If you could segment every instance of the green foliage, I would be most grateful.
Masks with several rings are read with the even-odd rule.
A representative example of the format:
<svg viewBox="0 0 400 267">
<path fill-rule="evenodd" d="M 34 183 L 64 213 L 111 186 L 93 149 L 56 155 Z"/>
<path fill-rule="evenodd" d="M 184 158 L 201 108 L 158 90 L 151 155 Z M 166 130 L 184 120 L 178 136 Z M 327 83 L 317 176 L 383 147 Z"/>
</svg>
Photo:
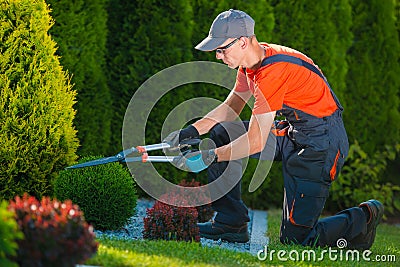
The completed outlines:
<svg viewBox="0 0 400 267">
<path fill-rule="evenodd" d="M 22 233 L 19 229 L 17 224 L 14 218 L 14 214 L 7 209 L 8 204 L 5 200 L 0 203 L 0 238 L 0 266 L 7 267 L 17 267 L 18 265 L 14 262 L 9 259 L 10 256 L 15 256 L 18 246 L 16 242 L 17 239 L 22 239 L 23 237 Z"/>
<path fill-rule="evenodd" d="M 117 145 L 121 144 L 122 123 L 128 103 L 135 92 L 144 81 L 159 71 L 176 64 L 188 61 L 192 58 L 190 38 L 192 33 L 192 10 L 185 0 L 176 0 L 154 4 L 154 1 L 136 1 L 116 0 L 109 3 L 108 10 L 110 19 L 108 25 L 110 33 L 107 44 L 109 52 L 108 68 L 109 78 L 109 85 L 112 93 L 114 109 L 113 128 L 113 139 L 115 151 L 120 150 Z M 168 111 L 174 106 L 171 102 L 179 103 L 182 99 L 183 92 L 179 93 L 175 92 L 174 97 L 161 100 L 148 122 L 149 128 L 149 143 L 160 142 L 160 127 Z"/>
<path fill-rule="evenodd" d="M 0 3 L 0 49 L 1 53 L 0 62 L 0 122 L 1 126 L 0 139 L 0 153 L 1 157 L 0 172 L 0 198 L 11 199 L 15 196 L 27 192 L 32 195 L 39 196 L 52 194 L 51 181 L 61 168 L 72 163 L 76 158 L 75 154 L 78 144 L 72 124 L 75 113 L 73 109 L 75 98 L 75 93 L 72 89 L 67 74 L 63 71 L 55 54 L 56 45 L 47 32 L 53 24 L 44 0 L 7 0 Z"/>
<path fill-rule="evenodd" d="M 220 62 L 216 58 L 214 52 L 205 52 L 194 49 L 194 47 L 204 39 L 208 35 L 210 27 L 215 17 L 224 10 L 219 8 L 221 1 L 196 0 L 197 1 L 192 1 L 193 17 L 193 24 L 194 22 L 193 32 L 191 38 L 191 43 L 190 47 L 192 51 L 193 55 L 193 59 L 198 61 L 202 60 L 207 61 L 213 61 Z"/>
<path fill-rule="evenodd" d="M 134 47 L 135 43 L 140 42 L 142 38 L 135 39 L 131 36 L 135 33 L 137 26 L 137 21 L 141 15 L 135 12 L 138 1 L 126 0 L 110 0 L 107 8 L 108 16 L 107 26 L 109 33 L 106 44 L 107 50 L 107 80 L 112 100 L 112 105 L 113 114 L 111 128 L 112 126 L 111 147 L 114 152 L 121 150 L 121 141 L 122 125 L 126 109 L 131 98 L 134 92 L 149 74 L 143 73 L 141 69 L 142 62 L 135 57 L 141 52 Z"/>
<path fill-rule="evenodd" d="M 160 199 L 155 202 L 154 206 L 146 211 L 146 216 L 144 219 L 144 225 L 143 236 L 145 239 L 156 240 L 170 240 L 192 242 L 200 242 L 199 227 L 198 229 L 197 222 L 198 214 L 197 209 L 193 207 L 189 207 L 174 206 L 163 203 L 171 200 L 175 203 L 180 203 L 185 206 L 189 203 L 179 195 L 179 193 L 172 192 L 161 196 Z"/>
<path fill-rule="evenodd" d="M 111 134 L 112 107 L 110 91 L 107 84 L 105 64 L 106 55 L 107 25 L 107 16 L 106 7 L 108 0 L 80 0 L 76 1 L 62 0 L 49 0 L 47 1 L 52 9 L 52 15 L 55 20 L 55 24 L 51 31 L 51 33 L 58 45 L 58 53 L 61 57 L 60 59 L 61 63 L 72 75 L 71 81 L 74 85 L 74 88 L 77 92 L 77 102 L 76 106 L 77 112 L 75 123 L 81 145 L 78 151 L 80 155 L 86 155 L 101 154 L 113 152 L 110 148 Z"/>
<path fill-rule="evenodd" d="M 198 212 L 198 216 L 197 218 L 198 222 L 206 222 L 213 218 L 214 212 L 211 205 L 211 200 L 209 196 L 201 193 L 201 191 L 197 191 L 199 192 L 190 196 L 190 200 L 187 201 L 190 203 L 196 203 L 200 202 L 205 203 L 209 203 L 201 206 L 196 206 L 197 214 Z M 179 184 L 179 186 L 186 187 L 199 187 L 203 185 L 199 182 L 192 179 L 190 182 L 185 180 L 182 180 Z"/>
<path fill-rule="evenodd" d="M 84 213 L 86 220 L 99 230 L 115 230 L 125 225 L 130 217 L 134 214 L 136 205 L 137 197 L 134 181 L 128 170 L 119 163 L 111 163 L 102 165 L 77 169 L 65 170 L 60 173 L 59 177 L 55 180 L 54 189 L 56 197 L 61 200 L 70 199 L 80 207 Z M 81 160 L 83 162 L 95 159 L 97 157 L 87 157 Z"/>
<path fill-rule="evenodd" d="M 109 8 L 114 14 L 122 9 L 126 15 L 113 18 L 110 24 L 116 35 L 109 39 L 109 49 L 113 50 L 111 59 L 110 72 L 112 84 L 110 84 L 114 100 L 114 106 L 124 106 L 115 110 L 115 127 L 113 141 L 120 143 L 122 124 L 128 102 L 140 85 L 150 77 L 160 71 L 173 65 L 191 60 L 193 47 L 191 41 L 193 26 L 193 12 L 192 7 L 187 1 L 179 0 L 160 2 L 155 6 L 154 1 L 137 1 L 126 6 L 127 2 L 122 0 L 113 2 Z M 155 104 L 146 121 L 146 144 L 158 143 L 162 140 L 161 130 L 166 117 L 174 107 L 186 100 L 192 98 L 196 90 L 190 85 L 184 85 L 171 91 L 156 103 L 148 103 L 149 105 Z M 168 164 L 158 164 L 157 169 L 163 174 L 167 173 L 176 184 L 188 174 L 180 174 L 179 170 Z M 134 7 L 135 13 L 125 9 L 130 6 Z M 144 173 L 135 173 L 135 175 L 147 175 Z M 175 130 L 185 125 L 177 125 Z M 133 143 L 132 146 L 144 144 Z M 125 31 L 119 31 L 122 27 Z M 167 85 L 158 85 L 162 87 Z"/>
<path fill-rule="evenodd" d="M 302 0 L 300 1 L 291 1 L 290 8 L 288 8 L 288 3 L 284 1 L 272 1 L 276 21 L 271 40 L 272 42 L 291 47 L 311 57 L 314 61 L 322 70 L 336 94 L 345 106 L 346 99 L 344 94 L 346 83 L 345 84 L 348 67 L 346 60 L 347 52 L 351 44 L 352 36 L 350 29 L 351 25 L 351 7 L 347 0 L 321 1 L 314 1 Z"/>
<path fill-rule="evenodd" d="M 354 40 L 348 55 L 349 68 L 346 87 L 346 97 L 352 102 L 347 107 L 344 117 L 349 136 L 350 144 L 357 140 L 364 151 L 371 154 L 385 145 L 392 145 L 400 135 L 399 91 L 400 85 L 400 67 L 399 63 L 400 47 L 398 33 L 396 28 L 395 9 L 393 1 L 384 1 L 374 0 L 366 2 L 361 0 L 352 0 L 353 22 L 352 31 L 354 35 Z"/>
<path fill-rule="evenodd" d="M 283 192 L 283 187 L 282 164 L 279 162 L 274 162 L 269 172 L 265 174 L 266 178 L 262 184 L 258 189 L 253 192 L 249 192 L 249 186 L 252 179 L 257 166 L 259 163 L 258 159 L 249 159 L 248 165 L 242 179 L 242 197 L 245 204 L 249 207 L 255 209 L 268 209 L 282 206 Z"/>
<path fill-rule="evenodd" d="M 137 18 L 138 26 L 133 36 L 134 40 L 139 40 L 134 44 L 134 48 L 139 52 L 134 59 L 141 63 L 135 65 L 141 69 L 143 73 L 148 75 L 147 78 L 161 70 L 179 63 L 186 62 L 192 59 L 192 45 L 190 42 L 193 24 L 192 21 L 193 12 L 191 6 L 186 1 L 176 0 L 159 3 L 156 7 L 152 1 L 146 0 L 138 2 L 137 13 L 141 15 Z M 169 95 L 169 97 L 164 97 L 156 104 L 147 121 L 147 128 L 150 131 L 146 135 L 146 140 L 150 143 L 158 143 L 161 139 L 160 134 L 165 118 L 174 107 L 186 99 L 191 99 L 193 87 L 189 86 L 185 86 L 181 88 L 175 88 Z M 179 10 L 179 12 L 174 11 Z"/>
<path fill-rule="evenodd" d="M 84 218 L 81 210 L 69 200 L 62 203 L 55 199 L 53 201 L 48 197 L 43 197 L 40 202 L 35 198 L 25 194 L 22 198 L 18 196 L 14 200 L 10 201 L 9 209 L 14 212 L 15 220 L 26 238 L 17 241 L 18 245 L 18 250 L 15 258 L 20 266 L 29 267 L 35 267 L 39 266 L 48 267 L 58 266 L 63 267 L 73 267 L 78 263 L 82 263 L 97 252 L 98 244 L 95 240 L 95 236 L 92 227 L 88 225 Z"/>
<path fill-rule="evenodd" d="M 0 57 L 0 84 L 2 92 L 0 99 L 1 142 L 0 198 L 11 198 L 26 191 L 37 196 L 52 193 L 51 182 L 58 170 L 74 161 L 78 144 L 72 124 L 75 115 L 73 108 L 75 93 L 71 88 L 69 77 L 62 70 L 54 53 L 58 54 L 63 65 L 72 75 L 71 80 L 78 94 L 77 113 L 75 123 L 81 143 L 80 154 L 110 154 L 120 151 L 122 123 L 129 100 L 142 83 L 157 72 L 175 64 L 193 60 L 217 61 L 214 51 L 207 53 L 195 50 L 194 46 L 207 36 L 211 24 L 216 15 L 229 8 L 240 9 L 251 15 L 256 21 L 255 31 L 258 40 L 290 46 L 308 55 L 320 66 L 345 108 L 344 119 L 351 144 L 357 139 L 363 151 L 371 155 L 377 148 L 389 145 L 400 136 L 399 87 L 399 1 L 371 1 L 349 0 L 315 1 L 302 0 L 298 1 L 230 1 L 180 0 L 166 1 L 93 0 L 85 1 L 49 0 L 55 22 L 50 32 L 58 44 L 58 51 L 47 33 L 53 24 L 43 0 L 6 0 L 1 2 Z M 197 83 L 180 87 L 164 96 L 155 106 L 149 117 L 146 129 L 146 144 L 160 142 L 163 123 L 170 111 L 183 101 L 202 96 L 223 100 L 229 91 L 214 85 Z M 250 193 L 246 191 L 256 164 L 251 160 L 243 178 L 243 198 L 252 207 L 266 208 L 272 205 L 280 205 L 282 186 L 280 165 L 274 165 L 266 181 L 256 192 Z M 160 174 L 176 184 L 183 179 L 206 181 L 206 172 L 195 174 L 184 173 L 168 164 L 154 164 Z M 393 167 L 388 178 L 379 174 L 379 185 L 384 181 L 398 183 L 397 168 Z M 248 119 L 252 110 L 247 106 L 241 119 Z"/>
<path fill-rule="evenodd" d="M 400 186 L 381 182 L 381 176 L 386 167 L 388 160 L 393 160 L 396 154 L 400 149 L 399 145 L 394 147 L 388 146 L 383 151 L 372 154 L 364 152 L 357 142 L 350 146 L 349 154 L 346 162 L 337 180 L 332 183 L 331 196 L 331 205 L 330 210 L 340 210 L 357 205 L 361 202 L 372 198 L 377 199 L 383 203 L 387 212 L 393 214 L 396 210 L 400 212 L 400 201 L 399 197 L 400 191 Z"/>
</svg>

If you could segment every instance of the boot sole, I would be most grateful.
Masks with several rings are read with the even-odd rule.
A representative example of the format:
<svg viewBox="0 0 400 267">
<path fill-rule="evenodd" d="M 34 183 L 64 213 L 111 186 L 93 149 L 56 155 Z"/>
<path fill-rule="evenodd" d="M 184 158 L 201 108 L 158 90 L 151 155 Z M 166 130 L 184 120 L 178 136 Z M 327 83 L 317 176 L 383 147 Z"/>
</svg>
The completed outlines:
<svg viewBox="0 0 400 267">
<path fill-rule="evenodd" d="M 200 233 L 200 237 L 202 237 L 214 240 L 219 240 L 219 239 L 231 242 L 245 243 L 249 241 L 249 237 L 248 233 L 225 233 L 213 235 L 204 233 Z"/>
</svg>

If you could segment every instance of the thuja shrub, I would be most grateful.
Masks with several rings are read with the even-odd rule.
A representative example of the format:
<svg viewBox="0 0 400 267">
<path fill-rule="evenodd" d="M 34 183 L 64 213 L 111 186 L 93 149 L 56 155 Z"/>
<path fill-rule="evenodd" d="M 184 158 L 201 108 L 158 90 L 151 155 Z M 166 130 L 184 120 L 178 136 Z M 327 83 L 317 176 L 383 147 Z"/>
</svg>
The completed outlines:
<svg viewBox="0 0 400 267">
<path fill-rule="evenodd" d="M 198 221 L 201 222 L 206 222 L 210 220 L 213 216 L 214 215 L 214 211 L 211 205 L 211 201 L 210 196 L 205 193 L 204 191 L 200 190 L 195 194 L 190 195 L 190 199 L 191 198 L 189 203 L 198 202 L 204 203 L 208 203 L 208 204 L 197 206 L 196 207 L 198 214 Z M 192 181 L 190 181 L 182 180 L 179 184 L 180 186 L 187 187 L 198 187 L 202 186 L 201 183 L 192 179 Z"/>
<path fill-rule="evenodd" d="M 56 199 L 52 200 L 48 197 L 44 197 L 39 202 L 35 197 L 25 194 L 22 198 L 18 196 L 14 200 L 10 201 L 9 210 L 14 212 L 16 221 L 25 238 L 22 240 L 17 240 L 18 248 L 15 260 L 20 266 L 29 267 L 48 267 L 52 266 L 71 267 L 83 262 L 97 252 L 98 244 L 95 240 L 95 236 L 92 228 L 85 220 L 82 212 L 78 206 L 69 201 L 61 202 Z"/>
<path fill-rule="evenodd" d="M 161 196 L 160 201 L 156 201 L 154 206 L 146 211 L 146 216 L 144 219 L 144 226 L 143 237 L 147 239 L 156 240 L 160 239 L 193 242 L 200 242 L 199 230 L 197 223 L 198 214 L 196 208 L 175 206 L 169 205 L 161 201 L 165 198 L 176 203 L 180 202 L 184 206 L 188 203 L 184 200 L 180 199 L 180 195 L 173 192 Z"/>
<path fill-rule="evenodd" d="M 385 213 L 395 214 L 400 211 L 400 199 L 397 197 L 400 192 L 400 186 L 387 182 L 382 182 L 381 178 L 386 168 L 388 161 L 393 161 L 400 150 L 400 145 L 396 144 L 392 146 L 385 146 L 381 151 L 377 151 L 373 154 L 366 153 L 356 141 L 350 147 L 348 156 L 338 179 L 332 183 L 332 189 L 331 187 L 332 196 L 331 200 L 326 204 L 328 209 L 334 211 L 341 210 L 359 203 L 362 200 L 374 198 L 382 202 L 385 208 Z"/>
<path fill-rule="evenodd" d="M 124 226 L 130 217 L 134 216 L 137 199 L 137 195 L 134 180 L 127 168 L 117 162 L 107 164 L 77 169 L 62 170 L 54 182 L 54 192 L 56 197 L 61 200 L 70 199 L 80 207 L 85 214 L 86 220 L 93 225 L 96 230 L 117 230 Z M 92 160 L 98 157 L 84 157 L 81 162 Z"/>
<path fill-rule="evenodd" d="M 0 224 L 0 266 L 5 267 L 17 267 L 17 264 L 8 257 L 16 256 L 17 245 L 16 240 L 23 238 L 22 232 L 20 231 L 12 213 L 7 208 L 8 204 L 5 200 L 0 203 L 0 219 L 1 217 Z"/>
<path fill-rule="evenodd" d="M 62 68 L 56 55 L 56 44 L 48 33 L 49 28 L 54 24 L 49 14 L 49 9 L 44 0 L 9 0 L 0 2 L 0 91 L 0 120 L 1 124 L 0 139 L 0 153 L 1 157 L 0 172 L 0 198 L 9 200 L 26 192 L 39 198 L 43 196 L 52 194 L 51 182 L 56 176 L 59 170 L 75 161 L 78 142 L 73 124 L 75 113 L 73 106 L 75 102 L 75 92 L 70 84 L 68 75 Z"/>
</svg>

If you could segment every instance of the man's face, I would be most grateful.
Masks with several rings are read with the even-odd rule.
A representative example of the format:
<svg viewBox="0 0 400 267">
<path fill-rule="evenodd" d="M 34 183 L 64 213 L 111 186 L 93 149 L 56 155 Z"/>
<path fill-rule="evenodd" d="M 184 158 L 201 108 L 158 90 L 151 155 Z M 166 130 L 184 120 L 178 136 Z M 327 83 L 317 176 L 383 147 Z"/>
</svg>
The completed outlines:
<svg viewBox="0 0 400 267">
<path fill-rule="evenodd" d="M 216 54 L 216 58 L 221 60 L 231 68 L 234 69 L 238 67 L 240 63 L 241 55 L 241 51 L 239 46 L 241 42 L 240 38 L 230 38 L 221 46 L 215 50 Z"/>
</svg>

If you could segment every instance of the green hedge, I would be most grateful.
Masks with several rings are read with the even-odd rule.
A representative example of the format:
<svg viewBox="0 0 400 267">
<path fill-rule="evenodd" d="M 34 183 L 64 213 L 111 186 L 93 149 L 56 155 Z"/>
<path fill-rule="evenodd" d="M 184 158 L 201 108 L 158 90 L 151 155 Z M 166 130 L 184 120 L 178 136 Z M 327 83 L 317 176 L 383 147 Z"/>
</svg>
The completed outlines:
<svg viewBox="0 0 400 267">
<path fill-rule="evenodd" d="M 38 197 L 52 193 L 51 180 L 57 175 L 57 171 L 75 161 L 78 142 L 76 138 L 76 132 L 72 125 L 75 112 L 73 108 L 75 101 L 75 91 L 72 90 L 67 73 L 62 70 L 58 58 L 55 54 L 56 45 L 47 32 L 53 23 L 47 6 L 43 0 L 16 0 L 14 1 L 3 1 L 0 5 L 0 49 L 1 53 L 0 62 L 0 120 L 1 124 L 0 141 L 0 153 L 1 157 L 0 172 L 0 198 L 10 199 L 25 192 Z"/>
<path fill-rule="evenodd" d="M 311 57 L 314 61 L 322 70 L 343 105 L 345 105 L 347 97 L 344 95 L 346 74 L 348 69 L 348 65 L 346 61 L 346 55 L 352 41 L 352 35 L 350 29 L 352 23 L 351 18 L 351 8 L 348 0 L 316 1 L 301 0 L 293 2 L 288 9 L 288 2 L 280 1 L 273 5 L 275 18 L 275 25 L 270 42 L 276 43 L 291 47 L 302 52 Z"/>
<path fill-rule="evenodd" d="M 140 16 L 135 10 L 137 5 L 136 1 L 124 0 L 109 1 L 107 8 L 108 18 L 107 25 L 109 34 L 106 42 L 107 52 L 107 71 L 106 76 L 112 99 L 112 132 L 110 149 L 114 153 L 121 150 L 122 146 L 121 136 L 122 130 L 122 125 L 126 109 L 133 94 L 140 84 L 149 74 L 142 72 L 140 68 L 141 60 L 138 60 L 137 55 L 142 52 L 136 48 L 136 42 L 140 42 L 141 38 L 137 40 L 133 39 L 132 35 L 136 32 L 137 22 Z"/>
<path fill-rule="evenodd" d="M 215 53 L 206 53 L 195 50 L 194 46 L 207 35 L 212 21 L 218 13 L 229 8 L 242 9 L 251 15 L 256 21 L 255 31 L 259 40 L 292 47 L 312 57 L 323 71 L 345 108 L 344 119 L 351 144 L 358 140 L 361 148 L 368 153 L 382 152 L 385 145 L 394 145 L 400 135 L 398 59 L 399 52 L 399 1 L 373 1 L 366 3 L 360 0 L 307 1 L 230 1 L 222 0 L 217 2 L 201 0 L 195 1 L 176 0 L 167 2 L 115 0 L 61 1 L 49 0 L 56 23 L 51 32 L 59 46 L 58 53 L 65 68 L 73 75 L 71 80 L 78 92 L 76 124 L 81 145 L 80 154 L 112 154 L 121 150 L 121 129 L 126 107 L 138 87 L 148 78 L 165 68 L 175 64 L 195 60 L 219 61 L 215 59 Z M 150 117 L 146 131 L 146 143 L 158 143 L 161 139 L 161 126 L 166 115 L 178 104 L 185 100 L 200 96 L 207 96 L 222 100 L 226 97 L 228 91 L 211 85 L 199 83 L 185 86 L 165 96 L 156 106 Z M 278 165 L 272 169 L 270 177 L 258 191 L 270 192 L 267 198 L 261 193 L 244 193 L 244 198 L 255 205 L 280 205 L 282 188 L 280 169 Z M 7 152 L 6 158 L 16 158 L 14 168 L 7 167 L 8 173 L 0 177 L 19 177 L 12 182 L 34 191 L 51 192 L 50 188 L 35 180 L 43 179 L 26 173 L 36 170 L 29 165 L 21 164 L 22 157 L 14 157 L 16 152 Z M 185 178 L 189 179 L 193 176 L 179 171 L 168 164 L 158 164 L 157 169 L 176 183 Z M 15 142 L 10 146 L 5 143 L 10 135 L 3 139 L 3 150 L 23 150 L 24 146 Z M 40 159 L 51 173 L 71 159 L 52 165 Z M 1 31 L 8 37 L 13 29 L 5 18 Z M 244 186 L 254 170 L 255 163 L 250 163 L 244 178 Z M 391 178 L 379 176 L 379 183 L 384 179 L 397 182 L 396 171 L 390 170 Z M 9 11 L 9 0 L 1 4 L 6 19 Z M 12 68 L 20 66 L 23 62 L 2 57 L 1 61 L 15 62 Z M 2 116 L 9 106 L 10 100 L 4 98 Z M 29 141 L 31 146 L 48 148 L 51 146 Z M 67 144 L 74 143 L 71 151 L 76 150 L 76 141 L 68 137 Z M 73 113 L 72 108 L 66 100 L 65 113 Z M 205 181 L 205 172 L 195 176 L 198 180 Z M 24 106 L 27 98 L 18 98 L 18 105 Z M 8 79 L 15 80 L 16 74 L 12 72 L 7 74 Z M 247 108 L 242 119 L 247 119 L 251 113 Z M 16 44 L 11 53 L 24 48 Z M 1 79 L 2 87 L 8 86 L 7 79 Z M 33 83 L 27 75 L 25 83 Z M 19 170 L 10 176 L 13 168 Z M 35 0 L 27 9 L 37 4 Z M 0 46 L 5 47 L 4 37 Z M 24 126 L 18 122 L 16 128 Z M 71 136 L 75 134 L 71 127 Z"/>
<path fill-rule="evenodd" d="M 399 97 L 400 93 L 400 66 L 399 62 L 400 48 L 399 38 L 396 23 L 394 1 L 386 1 L 372 0 L 367 2 L 360 0 L 351 1 L 353 13 L 353 22 L 352 31 L 355 36 L 347 58 L 350 67 L 346 78 L 346 96 L 351 102 L 346 108 L 344 116 L 349 135 L 350 142 L 358 141 L 362 149 L 369 153 L 375 153 L 383 150 L 384 146 L 399 143 L 400 129 Z"/>
<path fill-rule="evenodd" d="M 77 92 L 76 117 L 74 122 L 78 132 L 78 136 L 81 145 L 77 152 L 82 155 L 104 154 L 114 152 L 110 149 L 111 141 L 111 123 L 113 111 L 112 112 L 111 94 L 107 82 L 107 69 L 105 68 L 107 51 L 106 48 L 106 42 L 108 33 L 107 26 L 107 17 L 106 7 L 109 0 L 80 0 L 76 1 L 62 0 L 47 0 L 52 10 L 52 15 L 55 21 L 55 25 L 51 28 L 51 33 L 58 45 L 58 53 L 61 63 L 72 75 L 71 81 L 74 85 L 74 88 Z"/>
</svg>

